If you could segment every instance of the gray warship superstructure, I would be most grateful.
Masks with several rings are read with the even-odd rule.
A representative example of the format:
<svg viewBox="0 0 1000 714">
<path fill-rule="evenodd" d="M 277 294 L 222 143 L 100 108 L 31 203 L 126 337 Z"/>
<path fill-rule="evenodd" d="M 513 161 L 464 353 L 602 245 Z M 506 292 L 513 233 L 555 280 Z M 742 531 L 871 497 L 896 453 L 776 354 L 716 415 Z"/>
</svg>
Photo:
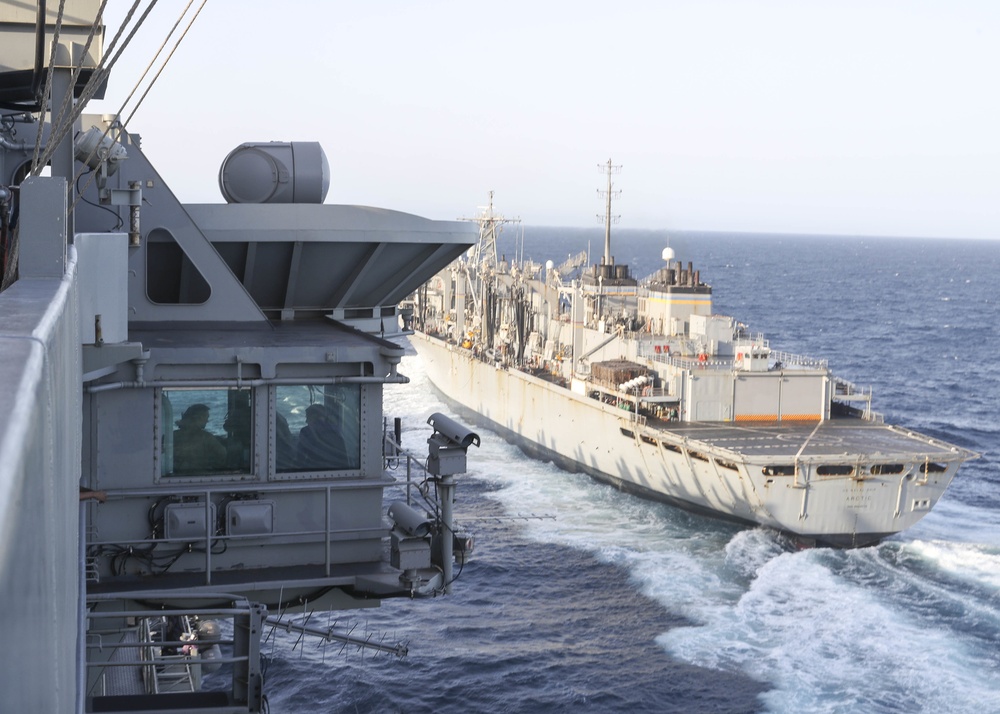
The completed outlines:
<svg viewBox="0 0 1000 714">
<path fill-rule="evenodd" d="M 610 248 L 612 165 L 609 160 L 604 257 L 575 281 L 551 266 L 509 261 L 497 256 L 496 238 L 505 221 L 489 206 L 480 214 L 481 246 L 427 283 L 414 297 L 414 344 L 430 379 L 447 398 L 530 453 L 637 494 L 705 514 L 775 528 L 804 543 L 850 547 L 867 545 L 914 525 L 936 504 L 963 462 L 977 454 L 886 422 L 872 410 L 871 393 L 833 375 L 826 361 L 778 351 L 734 318 L 712 313 L 712 290 L 690 262 L 684 266 L 667 247 L 663 266 L 644 281 L 635 280 L 626 264 L 615 264 Z"/>
<path fill-rule="evenodd" d="M 0 299 L 0 392 L 6 405 L 0 416 L 0 622 L 8 639 L 0 665 L 4 711 L 147 711 L 258 712 L 266 707 L 259 643 L 278 616 L 283 629 L 400 653 L 406 647 L 358 638 L 345 631 L 293 622 L 288 613 L 376 606 L 384 598 L 434 595 L 450 588 L 454 547 L 470 547 L 452 531 L 451 491 L 477 436 L 440 414 L 430 417 L 428 479 L 441 496 L 431 511 L 382 498 L 396 481 L 385 470 L 385 459 L 413 461 L 393 436 L 384 444 L 383 386 L 407 381 L 397 370 L 404 349 L 385 338 L 399 334 L 399 301 L 476 242 L 468 225 L 361 206 L 324 205 L 330 171 L 321 147 L 309 142 L 243 144 L 227 156 L 219 178 L 226 205 L 182 205 L 145 157 L 139 137 L 113 117 L 82 115 L 87 98 L 102 95 L 108 72 L 96 0 L 41 6 L 5 5 L 0 11 L 0 229 L 5 277 Z M 203 687 L 203 675 L 212 669 L 227 675 L 219 686 Z"/>
</svg>

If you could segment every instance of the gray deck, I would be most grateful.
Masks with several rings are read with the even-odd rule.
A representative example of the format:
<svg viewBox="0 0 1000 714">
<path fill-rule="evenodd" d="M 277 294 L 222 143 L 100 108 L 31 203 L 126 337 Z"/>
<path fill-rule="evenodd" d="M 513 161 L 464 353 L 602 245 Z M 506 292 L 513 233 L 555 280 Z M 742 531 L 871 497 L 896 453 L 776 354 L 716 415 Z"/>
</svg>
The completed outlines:
<svg viewBox="0 0 1000 714">
<path fill-rule="evenodd" d="M 818 423 L 782 423 L 743 425 L 730 423 L 648 424 L 658 431 L 671 433 L 680 439 L 693 440 L 714 448 L 732 451 L 755 461 L 793 460 L 797 456 L 809 458 L 822 457 L 835 458 L 839 461 L 855 461 L 861 456 L 866 461 L 888 462 L 922 460 L 928 458 L 938 461 L 949 461 L 968 458 L 968 452 L 952 445 L 898 427 L 854 419 L 836 419 Z"/>
</svg>

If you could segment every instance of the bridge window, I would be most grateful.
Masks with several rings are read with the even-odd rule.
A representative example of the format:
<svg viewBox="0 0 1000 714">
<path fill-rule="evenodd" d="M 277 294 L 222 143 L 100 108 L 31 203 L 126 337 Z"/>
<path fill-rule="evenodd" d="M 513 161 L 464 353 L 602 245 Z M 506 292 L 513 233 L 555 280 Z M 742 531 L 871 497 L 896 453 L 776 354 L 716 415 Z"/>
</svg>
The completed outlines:
<svg viewBox="0 0 1000 714">
<path fill-rule="evenodd" d="M 275 471 L 279 473 L 355 470 L 361 467 L 361 384 L 337 384 L 332 385 L 309 385 L 279 386 L 275 388 L 276 404 L 274 429 Z"/>
<path fill-rule="evenodd" d="M 161 437 L 160 472 L 162 476 L 250 474 L 253 451 L 253 403 L 251 389 L 213 389 L 162 389 L 159 400 Z"/>
</svg>

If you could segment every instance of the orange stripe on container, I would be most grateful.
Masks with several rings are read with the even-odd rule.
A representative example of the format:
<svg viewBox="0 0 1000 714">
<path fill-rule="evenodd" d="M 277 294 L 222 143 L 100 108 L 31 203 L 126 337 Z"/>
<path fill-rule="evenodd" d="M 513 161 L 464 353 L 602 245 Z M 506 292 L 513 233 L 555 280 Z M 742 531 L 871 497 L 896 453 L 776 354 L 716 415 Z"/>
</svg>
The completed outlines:
<svg viewBox="0 0 1000 714">
<path fill-rule="evenodd" d="M 818 421 L 822 418 L 817 414 L 787 414 L 783 415 L 779 418 L 777 414 L 738 414 L 733 421 L 756 422 L 797 421 Z"/>
</svg>

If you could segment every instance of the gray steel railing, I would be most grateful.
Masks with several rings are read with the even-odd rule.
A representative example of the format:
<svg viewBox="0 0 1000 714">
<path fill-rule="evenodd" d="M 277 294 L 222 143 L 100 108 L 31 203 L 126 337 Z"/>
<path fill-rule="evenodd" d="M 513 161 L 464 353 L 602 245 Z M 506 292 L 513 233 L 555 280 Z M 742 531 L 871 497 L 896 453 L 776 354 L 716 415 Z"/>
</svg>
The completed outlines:
<svg viewBox="0 0 1000 714">
<path fill-rule="evenodd" d="M 650 350 L 644 349 L 639 353 L 642 357 L 650 359 L 655 362 L 673 366 L 682 369 L 732 370 L 734 366 L 734 359 L 728 356 L 706 355 L 703 360 L 699 355 L 678 355 L 674 353 L 656 353 Z M 828 369 L 828 360 L 821 359 L 775 350 L 771 350 L 769 354 L 769 368 L 791 368 Z"/>
<path fill-rule="evenodd" d="M 212 585 L 213 546 L 220 543 L 268 540 L 275 543 L 285 543 L 305 539 L 317 543 L 321 538 L 325 545 L 324 572 L 329 577 L 333 565 L 331 543 L 338 541 L 352 541 L 362 538 L 382 538 L 388 536 L 389 527 L 365 528 L 337 528 L 333 520 L 331 506 L 336 492 L 379 488 L 384 492 L 396 485 L 395 480 L 383 474 L 381 479 L 346 479 L 322 482 L 296 482 L 258 483 L 252 485 L 218 484 L 185 487 L 172 485 L 169 490 L 159 488 L 115 489 L 107 491 L 107 500 L 172 497 L 180 501 L 185 498 L 193 499 L 205 509 L 204 519 L 205 530 L 195 537 L 150 537 L 148 533 L 132 538 L 97 539 L 88 527 L 87 551 L 102 547 L 111 548 L 158 545 L 193 546 L 204 548 L 204 585 Z M 285 530 L 266 534 L 231 534 L 218 532 L 214 507 L 225 500 L 243 494 L 266 495 L 284 493 L 311 493 L 325 500 L 325 521 L 322 529 Z M 426 467 L 423 459 L 404 449 L 390 437 L 385 436 L 384 466 L 390 471 L 405 465 L 405 495 L 408 506 L 413 500 L 412 490 L 426 479 Z M 88 570 L 97 572 L 93 556 L 88 556 Z M 421 493 L 436 508 L 434 493 Z M 88 581 L 96 581 L 93 572 L 88 572 Z"/>
</svg>

